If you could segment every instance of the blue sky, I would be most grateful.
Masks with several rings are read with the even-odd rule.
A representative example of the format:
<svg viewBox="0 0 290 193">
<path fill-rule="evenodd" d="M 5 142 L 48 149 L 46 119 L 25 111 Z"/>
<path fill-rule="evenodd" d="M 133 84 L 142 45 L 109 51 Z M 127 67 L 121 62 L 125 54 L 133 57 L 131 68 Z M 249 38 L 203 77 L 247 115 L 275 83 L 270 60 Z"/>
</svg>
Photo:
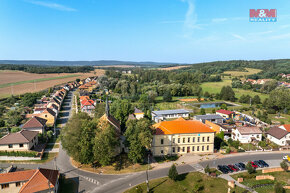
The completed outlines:
<svg viewBox="0 0 290 193">
<path fill-rule="evenodd" d="M 0 0 L 0 59 L 32 60 L 113 60 L 191 63 L 209 61 L 239 59 L 257 59 L 290 58 L 290 1 L 280 0 L 221 0 L 217 1 L 211 0 Z M 257 23 L 249 22 L 249 9 L 277 9 L 277 22 L 267 23 Z"/>
</svg>

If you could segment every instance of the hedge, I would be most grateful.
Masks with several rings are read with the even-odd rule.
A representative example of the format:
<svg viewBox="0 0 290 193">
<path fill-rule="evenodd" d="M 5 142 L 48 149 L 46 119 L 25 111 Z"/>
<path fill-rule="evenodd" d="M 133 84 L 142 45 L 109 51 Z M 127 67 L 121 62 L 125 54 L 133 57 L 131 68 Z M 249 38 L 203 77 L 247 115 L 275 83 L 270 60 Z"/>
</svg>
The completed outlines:
<svg viewBox="0 0 290 193">
<path fill-rule="evenodd" d="M 8 156 L 23 157 L 36 157 L 38 153 L 39 152 L 35 152 L 21 151 L 0 151 L 0 156 Z"/>
</svg>

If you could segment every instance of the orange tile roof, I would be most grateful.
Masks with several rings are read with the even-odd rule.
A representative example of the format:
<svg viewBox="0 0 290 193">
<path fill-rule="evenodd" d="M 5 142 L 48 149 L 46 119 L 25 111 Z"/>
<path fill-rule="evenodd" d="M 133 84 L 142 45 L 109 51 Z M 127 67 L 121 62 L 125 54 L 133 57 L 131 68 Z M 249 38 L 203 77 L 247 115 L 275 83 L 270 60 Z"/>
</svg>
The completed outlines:
<svg viewBox="0 0 290 193">
<path fill-rule="evenodd" d="M 88 96 L 80 96 L 80 100 L 89 100 L 91 98 Z"/>
<path fill-rule="evenodd" d="M 289 132 L 290 132 L 290 124 L 285 124 L 283 125 L 285 129 Z"/>
<path fill-rule="evenodd" d="M 37 192 L 49 189 L 50 188 L 54 188 L 58 179 L 59 172 L 57 171 L 59 170 L 42 169 L 37 170 L 34 174 L 29 180 L 29 181 L 22 186 L 19 192 L 20 193 L 26 193 Z"/>
<path fill-rule="evenodd" d="M 14 182 L 20 182 L 27 181 L 32 177 L 36 170 L 26 170 L 28 171 L 23 171 L 15 172 L 0 174 L 0 184 L 2 184 Z"/>
<path fill-rule="evenodd" d="M 154 128 L 156 128 L 156 135 L 164 135 L 173 134 L 192 133 L 213 133 L 214 131 L 209 127 L 201 122 L 200 121 L 192 120 L 185 120 L 182 118 L 183 119 L 178 119 L 171 121 L 164 121 L 153 125 Z"/>
</svg>

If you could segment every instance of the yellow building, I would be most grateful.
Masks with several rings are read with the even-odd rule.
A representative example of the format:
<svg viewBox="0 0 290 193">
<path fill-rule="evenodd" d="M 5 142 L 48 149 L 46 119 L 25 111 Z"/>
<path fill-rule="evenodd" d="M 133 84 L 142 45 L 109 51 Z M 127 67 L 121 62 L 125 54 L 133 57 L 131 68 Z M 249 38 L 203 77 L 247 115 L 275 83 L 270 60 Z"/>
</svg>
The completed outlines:
<svg viewBox="0 0 290 193">
<path fill-rule="evenodd" d="M 224 129 L 220 126 L 216 124 L 211 122 L 212 121 L 205 120 L 205 124 L 211 128 L 211 129 L 215 131 L 215 133 L 220 133 L 222 129 L 223 130 Z"/>
<path fill-rule="evenodd" d="M 153 125 L 156 131 L 153 137 L 152 147 L 151 149 L 154 156 L 173 155 L 179 154 L 194 153 L 214 153 L 214 138 L 215 132 L 206 125 L 199 121 L 193 120 L 186 120 L 182 118 L 177 119 L 172 121 L 164 121 Z"/>
<path fill-rule="evenodd" d="M 50 127 L 53 127 L 55 123 L 56 119 L 56 114 L 52 109 L 48 108 L 45 110 L 40 114 L 36 114 L 34 115 L 47 120 L 46 125 Z"/>
</svg>

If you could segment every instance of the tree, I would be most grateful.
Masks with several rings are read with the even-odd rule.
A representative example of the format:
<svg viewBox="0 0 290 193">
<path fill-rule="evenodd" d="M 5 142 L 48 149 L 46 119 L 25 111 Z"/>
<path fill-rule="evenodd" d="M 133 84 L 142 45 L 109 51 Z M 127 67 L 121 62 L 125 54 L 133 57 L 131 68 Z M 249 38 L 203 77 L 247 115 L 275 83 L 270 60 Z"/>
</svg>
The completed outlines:
<svg viewBox="0 0 290 193">
<path fill-rule="evenodd" d="M 178 174 L 175 164 L 172 164 L 172 165 L 169 171 L 168 176 L 171 180 L 176 181 L 178 177 Z"/>
<path fill-rule="evenodd" d="M 261 104 L 261 100 L 259 96 L 260 95 L 255 95 L 253 98 L 252 103 L 255 104 Z"/>
<path fill-rule="evenodd" d="M 22 117 L 20 112 L 16 110 L 11 110 L 7 112 L 7 123 L 11 126 L 15 126 L 20 125 L 18 124 L 22 121 Z"/>
<path fill-rule="evenodd" d="M 145 150 L 150 148 L 150 147 L 153 137 L 152 131 L 150 127 L 150 122 L 148 119 L 142 118 L 144 119 L 136 120 L 128 120 L 126 123 L 126 133 L 125 131 L 124 135 L 126 138 L 127 143 L 126 145 L 128 146 L 130 151 L 129 150 L 128 156 L 131 161 L 135 163 L 136 163 L 140 162 L 144 160 Z"/>
<path fill-rule="evenodd" d="M 93 149 L 94 159 L 98 162 L 103 166 L 109 165 L 112 161 L 116 154 L 116 150 L 117 146 L 120 146 L 116 133 L 115 128 L 114 128 L 108 123 L 107 123 L 97 130 L 96 135 L 94 140 Z"/>
<path fill-rule="evenodd" d="M 208 164 L 204 169 L 204 172 L 208 174 L 210 173 L 210 169 Z"/>
<path fill-rule="evenodd" d="M 4 127 L 5 125 L 5 121 L 2 119 L 0 119 L 0 127 Z"/>
<path fill-rule="evenodd" d="M 11 129 L 11 133 L 15 133 L 21 131 L 21 128 L 17 127 L 15 127 Z"/>
<path fill-rule="evenodd" d="M 275 193 L 285 193 L 285 189 L 284 189 L 282 184 L 278 182 L 276 183 L 275 183 L 274 187 Z"/>
<path fill-rule="evenodd" d="M 95 118 L 99 119 L 101 117 L 105 114 L 105 103 L 98 103 L 97 105 L 96 103 L 95 110 Z"/>
<path fill-rule="evenodd" d="M 227 109 L 227 105 L 226 104 L 222 104 L 220 107 L 220 109 L 228 110 Z"/>
<path fill-rule="evenodd" d="M 255 172 L 255 169 L 252 165 L 250 161 L 249 161 L 246 166 L 246 168 L 249 174 L 251 174 Z"/>
<path fill-rule="evenodd" d="M 170 102 L 172 100 L 172 96 L 170 90 L 168 90 L 164 93 L 163 98 L 163 100 L 166 102 Z"/>
<path fill-rule="evenodd" d="M 201 115 L 205 115 L 206 113 L 204 108 L 202 108 L 201 107 L 200 112 Z"/>
<path fill-rule="evenodd" d="M 235 101 L 235 94 L 233 90 L 230 86 L 223 86 L 220 93 L 220 99 L 226 100 Z"/>
<path fill-rule="evenodd" d="M 129 114 L 132 112 L 132 106 L 130 102 L 128 100 L 124 99 L 122 100 L 115 100 L 110 107 L 110 112 L 116 119 L 120 121 L 122 128 L 124 128 L 126 122 Z"/>
<path fill-rule="evenodd" d="M 285 171 L 288 171 L 288 167 L 289 167 L 286 161 L 287 160 L 283 160 L 280 164 L 281 168 Z"/>
</svg>

